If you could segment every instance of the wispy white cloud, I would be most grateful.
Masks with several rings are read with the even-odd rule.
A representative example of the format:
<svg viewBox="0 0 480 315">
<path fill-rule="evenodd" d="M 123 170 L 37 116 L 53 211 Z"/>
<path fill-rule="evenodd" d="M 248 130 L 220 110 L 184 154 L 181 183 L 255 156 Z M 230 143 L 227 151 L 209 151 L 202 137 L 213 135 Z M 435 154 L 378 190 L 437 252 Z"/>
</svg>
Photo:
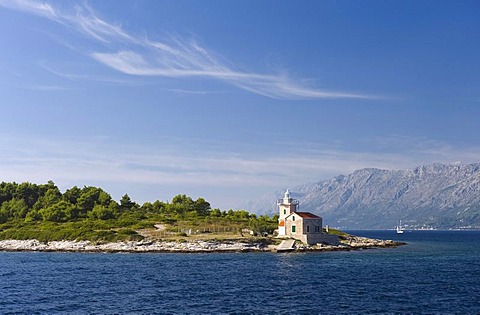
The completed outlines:
<svg viewBox="0 0 480 315">
<path fill-rule="evenodd" d="M 366 99 L 378 98 L 377 96 L 316 88 L 305 84 L 303 80 L 296 80 L 284 73 L 266 73 L 246 71 L 204 47 L 194 40 L 186 40 L 176 36 L 169 36 L 163 41 L 150 40 L 147 36 L 136 36 L 125 31 L 120 24 L 113 24 L 99 17 L 92 8 L 85 4 L 75 6 L 72 12 L 62 11 L 50 4 L 31 0 L 0 0 L 0 5 L 44 17 L 75 29 L 85 36 L 103 44 L 102 51 L 90 52 L 90 56 L 97 61 L 119 72 L 134 76 L 180 78 L 197 77 L 214 79 L 222 81 L 247 91 L 272 98 L 281 99 L 308 99 L 343 98 Z"/>
<path fill-rule="evenodd" d="M 200 95 L 215 94 L 219 93 L 218 91 L 214 91 L 204 90 L 206 91 L 196 90 L 178 89 L 168 89 L 169 91 L 174 92 L 181 95 L 182 94 L 189 94 Z"/>
<path fill-rule="evenodd" d="M 71 87 L 52 85 L 33 85 L 31 86 L 26 87 L 27 89 L 41 91 L 62 91 L 75 89 Z"/>
<path fill-rule="evenodd" d="M 84 3 L 83 7 L 79 5 L 75 6 L 76 14 L 74 15 L 62 15 L 62 18 L 69 22 L 74 26 L 80 29 L 83 33 L 106 43 L 117 42 L 136 43 L 136 39 L 130 36 L 130 35 L 123 31 L 120 25 L 114 25 L 107 22 L 96 16 L 94 10 Z"/>
<path fill-rule="evenodd" d="M 58 20 L 59 18 L 56 13 L 56 10 L 49 4 L 44 2 L 40 2 L 27 0 L 0 0 L 0 5 L 8 8 L 27 12 L 36 15 L 46 17 L 53 20 Z"/>
<path fill-rule="evenodd" d="M 127 78 L 121 78 L 117 76 L 109 76 L 94 74 L 79 74 L 64 72 L 53 68 L 44 61 L 38 63 L 38 66 L 50 73 L 73 82 L 78 81 L 85 81 L 85 80 L 102 83 L 108 85 L 120 85 L 127 86 L 125 85 L 134 86 L 142 85 L 146 84 L 145 80 L 143 81 L 135 80 L 137 81 L 130 80 Z"/>
</svg>

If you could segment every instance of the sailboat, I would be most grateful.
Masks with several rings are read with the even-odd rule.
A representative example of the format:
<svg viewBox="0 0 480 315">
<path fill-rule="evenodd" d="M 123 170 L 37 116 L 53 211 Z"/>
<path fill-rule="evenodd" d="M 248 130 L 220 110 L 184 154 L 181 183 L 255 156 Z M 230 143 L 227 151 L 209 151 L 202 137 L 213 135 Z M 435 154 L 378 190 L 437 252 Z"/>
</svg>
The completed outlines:
<svg viewBox="0 0 480 315">
<path fill-rule="evenodd" d="M 404 231 L 401 224 L 401 219 L 398 226 L 396 226 L 396 233 L 399 234 L 403 234 L 404 232 Z"/>
</svg>

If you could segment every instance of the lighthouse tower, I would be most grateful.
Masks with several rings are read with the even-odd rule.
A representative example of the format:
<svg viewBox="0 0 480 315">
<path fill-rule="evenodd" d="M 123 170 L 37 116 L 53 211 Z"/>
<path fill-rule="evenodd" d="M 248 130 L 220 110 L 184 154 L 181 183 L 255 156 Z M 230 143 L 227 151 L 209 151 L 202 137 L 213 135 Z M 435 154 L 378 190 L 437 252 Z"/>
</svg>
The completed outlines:
<svg viewBox="0 0 480 315">
<path fill-rule="evenodd" d="M 284 194 L 284 198 L 277 201 L 277 204 L 279 208 L 279 217 L 278 236 L 282 236 L 286 235 L 285 222 L 285 218 L 291 214 L 292 213 L 297 211 L 299 203 L 297 199 L 291 199 L 289 190 L 287 188 L 287 190 Z"/>
</svg>

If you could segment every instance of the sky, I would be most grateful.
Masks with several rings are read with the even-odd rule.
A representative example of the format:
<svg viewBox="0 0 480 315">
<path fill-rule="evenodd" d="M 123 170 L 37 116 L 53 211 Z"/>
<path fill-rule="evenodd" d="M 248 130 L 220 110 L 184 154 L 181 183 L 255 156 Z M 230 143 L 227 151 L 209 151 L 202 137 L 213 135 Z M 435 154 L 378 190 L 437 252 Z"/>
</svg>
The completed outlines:
<svg viewBox="0 0 480 315">
<path fill-rule="evenodd" d="M 0 181 L 44 183 L 52 179 L 63 191 L 74 186 L 99 186 L 118 200 L 126 192 L 137 203 L 159 200 L 166 201 L 179 194 L 206 198 L 214 208 L 235 209 L 245 201 L 254 200 L 263 194 L 350 173 L 360 168 L 405 169 L 431 163 L 480 162 L 479 122 L 480 110 L 480 3 L 476 1 L 271 1 L 263 0 L 223 1 L 150 0 L 140 1 L 66 1 L 0 0 Z"/>
</svg>

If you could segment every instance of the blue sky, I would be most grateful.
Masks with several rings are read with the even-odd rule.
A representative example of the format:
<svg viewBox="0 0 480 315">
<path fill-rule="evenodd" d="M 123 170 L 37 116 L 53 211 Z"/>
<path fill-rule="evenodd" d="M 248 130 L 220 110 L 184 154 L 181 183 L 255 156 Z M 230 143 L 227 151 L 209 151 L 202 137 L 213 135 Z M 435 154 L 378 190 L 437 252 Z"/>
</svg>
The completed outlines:
<svg viewBox="0 0 480 315">
<path fill-rule="evenodd" d="M 43 183 L 52 179 L 62 190 L 75 186 L 93 185 L 105 188 L 116 200 L 126 192 L 137 202 L 167 200 L 180 193 L 208 199 L 214 207 L 235 208 L 243 201 L 255 199 L 262 194 L 308 182 L 318 181 L 366 167 L 402 169 L 430 163 L 478 162 L 480 154 L 478 119 L 480 115 L 480 4 L 476 1 L 109 1 L 54 1 L 0 0 L 0 181 Z"/>
</svg>

